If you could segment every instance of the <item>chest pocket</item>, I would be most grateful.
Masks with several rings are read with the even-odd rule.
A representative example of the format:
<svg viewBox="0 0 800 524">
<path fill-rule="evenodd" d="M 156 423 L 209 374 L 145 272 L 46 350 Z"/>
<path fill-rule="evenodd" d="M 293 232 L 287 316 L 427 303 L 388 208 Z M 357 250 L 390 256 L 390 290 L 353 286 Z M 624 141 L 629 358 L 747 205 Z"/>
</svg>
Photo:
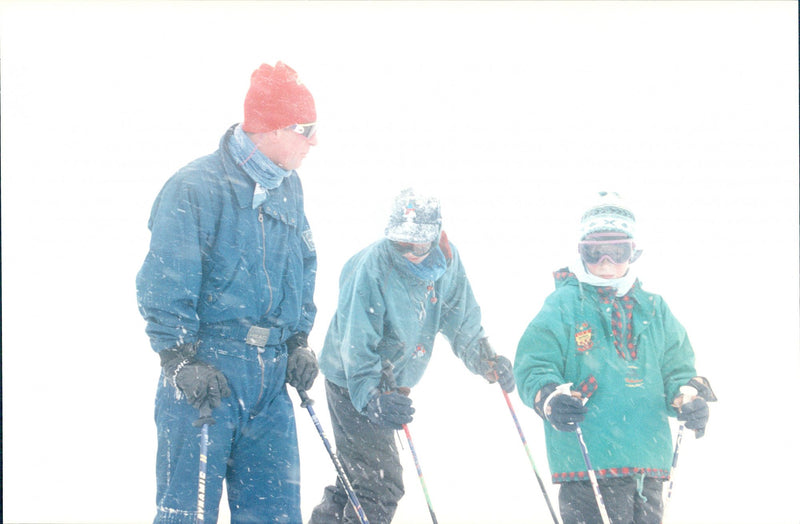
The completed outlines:
<svg viewBox="0 0 800 524">
<path fill-rule="evenodd" d="M 262 207 L 263 213 L 283 223 L 293 227 L 297 227 L 297 220 L 294 213 L 289 213 L 286 207 L 267 201 Z"/>
</svg>

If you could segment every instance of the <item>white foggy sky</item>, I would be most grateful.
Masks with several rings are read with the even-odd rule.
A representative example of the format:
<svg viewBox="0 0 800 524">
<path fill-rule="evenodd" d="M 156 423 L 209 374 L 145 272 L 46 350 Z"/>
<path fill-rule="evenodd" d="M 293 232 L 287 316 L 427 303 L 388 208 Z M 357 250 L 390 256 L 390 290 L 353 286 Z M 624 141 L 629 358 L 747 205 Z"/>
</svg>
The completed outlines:
<svg viewBox="0 0 800 524">
<path fill-rule="evenodd" d="M 149 207 L 168 176 L 194 158 L 212 152 L 228 126 L 240 120 L 250 74 L 260 64 L 282 60 L 298 71 L 317 102 L 320 141 L 300 170 L 319 257 L 316 301 L 320 312 L 310 340 L 318 351 L 336 304 L 338 271 L 353 253 L 381 236 L 392 195 L 413 184 L 441 195 L 446 230 L 461 252 L 495 350 L 513 359 L 518 339 L 553 287 L 551 272 L 571 262 L 580 206 L 596 190 L 616 190 L 628 197 L 638 217 L 644 254 L 638 265 L 644 288 L 663 295 L 691 335 L 699 373 L 709 377 L 718 396 L 704 439 L 685 438 L 671 516 L 674 523 L 797 523 L 800 458 L 796 449 L 796 385 L 800 379 L 798 312 L 798 143 L 797 2 L 296 2 L 0 2 L 0 62 L 2 83 L 3 522 L 138 523 L 153 520 L 156 436 L 152 413 L 158 367 L 136 307 L 134 279 L 147 250 Z M 499 389 L 469 374 L 440 339 L 431 367 L 412 395 L 418 413 L 411 428 L 438 520 L 451 523 L 548 523 L 551 519 Z M 305 520 L 336 473 L 306 412 L 296 409 L 301 450 L 303 514 Z M 407 491 L 394 522 L 402 524 L 430 521 L 408 448 L 402 450 Z M 541 475 L 549 476 L 540 421 L 514 394 L 512 398 Z M 310 392 L 331 439 L 321 379 Z"/>
</svg>

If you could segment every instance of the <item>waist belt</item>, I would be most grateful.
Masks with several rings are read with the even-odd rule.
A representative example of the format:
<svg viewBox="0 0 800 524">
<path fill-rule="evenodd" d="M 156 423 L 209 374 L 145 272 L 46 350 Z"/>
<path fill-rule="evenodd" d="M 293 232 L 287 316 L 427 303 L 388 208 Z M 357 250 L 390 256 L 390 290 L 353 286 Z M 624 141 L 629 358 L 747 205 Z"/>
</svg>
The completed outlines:
<svg viewBox="0 0 800 524">
<path fill-rule="evenodd" d="M 201 331 L 233 340 L 242 341 L 249 345 L 258 347 L 273 346 L 278 346 L 291 336 L 289 329 L 276 327 L 264 327 L 246 324 L 234 325 L 205 324 L 201 326 Z"/>
</svg>

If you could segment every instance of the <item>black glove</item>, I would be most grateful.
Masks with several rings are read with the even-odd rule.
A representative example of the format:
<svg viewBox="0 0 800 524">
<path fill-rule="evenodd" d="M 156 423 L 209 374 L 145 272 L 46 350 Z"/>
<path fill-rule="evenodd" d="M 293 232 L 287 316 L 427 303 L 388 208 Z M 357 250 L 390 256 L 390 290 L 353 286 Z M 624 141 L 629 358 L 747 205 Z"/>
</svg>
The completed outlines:
<svg viewBox="0 0 800 524">
<path fill-rule="evenodd" d="M 558 386 L 555 382 L 544 386 L 537 395 L 537 399 L 534 405 L 535 411 L 552 425 L 556 430 L 563 431 L 574 432 L 578 424 L 584 420 L 587 409 L 580 398 L 568 394 L 555 392 Z"/>
<path fill-rule="evenodd" d="M 553 426 L 556 430 L 574 432 L 578 424 L 584 420 L 587 409 L 584 405 L 581 399 L 567 394 L 555 394 L 546 408 L 549 413 L 546 418 Z"/>
<path fill-rule="evenodd" d="M 717 398 L 711 388 L 709 381 L 704 377 L 700 376 L 696 376 L 685 385 L 690 388 L 681 387 L 682 396 L 676 398 L 673 404 L 678 410 L 678 420 L 684 422 L 686 427 L 695 431 L 695 437 L 700 438 L 704 436 L 705 430 L 709 416 L 709 411 L 708 402 L 716 402 Z"/>
<path fill-rule="evenodd" d="M 709 381 L 704 377 L 698 376 L 691 379 L 687 384 L 689 387 L 694 387 L 697 392 L 698 396 L 703 398 L 708 402 L 713 402 L 718 400 L 711 388 Z"/>
<path fill-rule="evenodd" d="M 509 393 L 514 391 L 515 387 L 515 382 L 513 374 L 513 366 L 509 359 L 503 356 L 498 355 L 493 358 L 488 360 L 481 360 L 481 374 L 485 379 L 491 383 L 499 382 L 503 390 Z"/>
<path fill-rule="evenodd" d="M 508 358 L 495 354 L 494 350 L 490 346 L 487 338 L 479 339 L 481 359 L 478 368 L 479 374 L 491 383 L 499 382 L 503 390 L 509 393 L 514 391 L 515 387 L 515 382 L 513 374 L 513 366 L 511 362 Z"/>
<path fill-rule="evenodd" d="M 286 343 L 288 354 L 286 377 L 286 381 L 292 386 L 299 390 L 307 391 L 311 388 L 319 370 L 316 357 L 312 350 L 308 347 L 307 340 L 307 334 L 302 332 L 298 332 L 288 339 Z"/>
<path fill-rule="evenodd" d="M 679 421 L 685 422 L 685 427 L 695 431 L 696 438 L 701 438 L 704 434 L 709 416 L 709 408 L 706 400 L 699 396 L 682 405 L 677 417 Z"/>
<path fill-rule="evenodd" d="M 230 396 L 231 392 L 224 374 L 213 366 L 204 362 L 196 360 L 194 348 L 190 345 L 184 345 L 172 350 L 164 350 L 159 353 L 164 376 L 185 396 L 188 403 L 200 411 L 200 417 L 192 424 L 198 427 L 204 424 L 214 424 L 215 420 L 211 416 L 212 410 L 220 405 L 222 398 Z"/>
<path fill-rule="evenodd" d="M 378 393 L 368 402 L 364 413 L 370 421 L 380 427 L 390 429 L 402 429 L 403 424 L 408 424 L 413 420 L 412 416 L 415 410 L 412 406 L 412 402 L 410 398 L 395 391 L 391 391 L 386 393 Z"/>
</svg>

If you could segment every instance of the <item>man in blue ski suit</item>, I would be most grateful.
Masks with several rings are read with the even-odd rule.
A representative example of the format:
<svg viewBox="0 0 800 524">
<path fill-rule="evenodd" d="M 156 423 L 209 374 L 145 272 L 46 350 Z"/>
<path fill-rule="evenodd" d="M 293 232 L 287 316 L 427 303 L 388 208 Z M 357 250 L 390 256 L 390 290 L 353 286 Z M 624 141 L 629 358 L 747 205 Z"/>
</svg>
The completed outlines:
<svg viewBox="0 0 800 524">
<path fill-rule="evenodd" d="M 149 223 L 151 234 L 150 250 L 137 277 L 138 303 L 153 350 L 159 353 L 163 369 L 156 394 L 155 415 L 158 437 L 156 523 L 194 523 L 199 512 L 200 426 L 208 425 L 207 474 L 204 509 L 205 522 L 217 522 L 223 479 L 226 483 L 232 523 L 300 523 L 299 458 L 293 409 L 285 383 L 304 390 L 310 388 L 318 371 L 315 355 L 306 344 L 317 311 L 313 301 L 317 257 L 304 210 L 303 190 L 296 170 L 316 140 L 316 109 L 312 96 L 293 70 L 279 61 L 274 67 L 264 63 L 252 75 L 244 106 L 244 122 L 231 127 L 222 138 L 218 150 L 185 166 L 168 180 L 153 205 Z"/>
<path fill-rule="evenodd" d="M 404 493 L 402 469 L 394 439 L 394 431 L 411 422 L 414 409 L 408 393 L 419 382 L 430 360 L 436 334 L 441 333 L 470 371 L 500 385 L 507 391 L 514 391 L 514 380 L 510 359 L 495 354 L 488 342 L 481 323 L 481 314 L 457 251 L 441 229 L 440 201 L 406 189 L 396 198 L 384 238 L 361 251 L 347 262 L 341 273 L 338 308 L 331 322 L 320 357 L 320 367 L 326 378 L 326 393 L 337 450 L 360 504 L 371 524 L 390 523 Z M 323 500 L 313 511 L 310 523 L 359 522 L 357 512 L 348 503 L 346 488 L 338 481 L 325 489 Z M 390 367 L 393 377 L 386 381 Z"/>
</svg>

